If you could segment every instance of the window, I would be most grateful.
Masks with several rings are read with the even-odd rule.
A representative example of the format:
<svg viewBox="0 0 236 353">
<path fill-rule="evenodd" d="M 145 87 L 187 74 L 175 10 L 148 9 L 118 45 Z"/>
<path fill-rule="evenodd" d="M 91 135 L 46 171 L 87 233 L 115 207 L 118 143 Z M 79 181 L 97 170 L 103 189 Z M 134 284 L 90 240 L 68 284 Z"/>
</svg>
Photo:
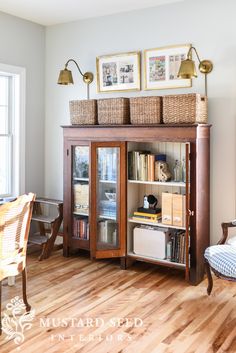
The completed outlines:
<svg viewBox="0 0 236 353">
<path fill-rule="evenodd" d="M 24 191 L 24 122 L 24 103 L 23 105 L 24 91 L 24 69 L 0 64 L 0 197 L 17 196 Z"/>
</svg>

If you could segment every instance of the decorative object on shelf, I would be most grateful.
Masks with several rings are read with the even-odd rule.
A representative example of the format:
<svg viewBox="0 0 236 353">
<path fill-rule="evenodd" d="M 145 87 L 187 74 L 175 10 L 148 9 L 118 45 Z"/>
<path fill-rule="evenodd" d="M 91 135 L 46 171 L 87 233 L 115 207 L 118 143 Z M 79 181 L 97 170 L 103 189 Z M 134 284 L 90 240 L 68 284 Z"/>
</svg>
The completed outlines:
<svg viewBox="0 0 236 353">
<path fill-rule="evenodd" d="M 131 124 L 144 125 L 153 124 L 157 124 L 161 123 L 161 116 L 162 118 L 161 109 L 161 102 L 162 98 L 159 96 L 153 96 L 151 97 L 134 97 L 130 98 L 130 118 Z"/>
<path fill-rule="evenodd" d="M 73 84 L 74 83 L 72 73 L 71 71 L 67 69 L 68 65 L 70 62 L 74 62 L 79 72 L 83 78 L 84 83 L 88 84 L 87 85 L 87 99 L 89 99 L 89 86 L 93 81 L 93 73 L 91 72 L 86 72 L 83 74 L 77 62 L 73 59 L 70 59 L 66 62 L 64 70 L 61 70 L 58 78 L 58 82 L 56 83 L 63 85 Z"/>
<path fill-rule="evenodd" d="M 96 61 L 97 65 L 97 91 L 100 92 L 125 91 L 130 90 L 140 90 L 140 52 L 129 52 L 127 53 L 122 53 L 97 57 Z"/>
<path fill-rule="evenodd" d="M 143 208 L 148 209 L 149 209 L 149 204 L 147 195 L 144 196 L 143 204 Z"/>
<path fill-rule="evenodd" d="M 182 179 L 181 173 L 181 169 L 180 162 L 177 160 L 176 159 L 175 164 L 173 169 L 174 173 L 174 181 L 176 182 L 180 182 Z"/>
<path fill-rule="evenodd" d="M 200 60 L 198 53 L 195 47 L 191 46 L 187 54 L 187 59 L 183 60 L 181 63 L 177 77 L 184 79 L 187 79 L 196 78 L 197 76 L 195 64 L 196 63 L 192 60 L 191 55 L 192 51 L 195 51 L 197 58 L 199 62 L 199 71 L 205 75 L 205 96 L 207 96 L 207 76 L 213 69 L 213 63 L 209 60 Z"/>
<path fill-rule="evenodd" d="M 90 100 L 74 100 L 69 102 L 70 118 L 72 126 L 73 125 L 93 125 L 97 124 L 97 102 L 94 98 Z"/>
<path fill-rule="evenodd" d="M 182 124 L 207 123 L 207 97 L 203 97 L 199 94 L 191 94 L 169 95 L 163 96 L 163 120 L 164 124 Z"/>
<path fill-rule="evenodd" d="M 145 195 L 144 197 L 143 208 L 146 209 L 150 209 L 155 210 L 158 202 L 157 198 L 153 195 Z"/>
<path fill-rule="evenodd" d="M 166 182 L 171 180 L 172 176 L 171 172 L 170 172 L 168 163 L 164 161 L 160 160 L 155 162 L 155 180 L 157 181 Z"/>
<path fill-rule="evenodd" d="M 97 103 L 98 107 L 98 123 L 101 125 L 106 125 L 129 124 L 129 99 L 120 97 L 121 98 L 102 99 L 98 99 Z"/>
<path fill-rule="evenodd" d="M 111 191 L 112 192 L 107 192 L 106 190 L 105 195 L 109 201 L 111 201 L 115 202 L 116 200 L 116 193 Z"/>
<path fill-rule="evenodd" d="M 147 200 L 149 204 L 149 209 L 156 209 L 157 204 L 158 202 L 157 198 L 153 195 L 148 195 Z"/>
<path fill-rule="evenodd" d="M 179 45 L 145 50 L 144 52 L 145 86 L 145 90 L 160 89 L 174 88 L 183 87 L 191 87 L 191 79 L 179 79 L 177 75 L 178 75 L 179 69 L 181 62 L 187 58 L 187 54 L 192 46 L 189 44 L 185 44 L 183 45 Z"/>
</svg>

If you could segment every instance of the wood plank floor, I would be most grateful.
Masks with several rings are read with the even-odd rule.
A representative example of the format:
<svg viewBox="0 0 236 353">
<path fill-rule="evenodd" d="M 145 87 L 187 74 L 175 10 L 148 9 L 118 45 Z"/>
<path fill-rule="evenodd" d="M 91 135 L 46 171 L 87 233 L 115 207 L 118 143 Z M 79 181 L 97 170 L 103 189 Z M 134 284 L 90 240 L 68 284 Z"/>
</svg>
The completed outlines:
<svg viewBox="0 0 236 353">
<path fill-rule="evenodd" d="M 206 280 L 196 287 L 188 285 L 184 280 L 182 272 L 175 271 L 140 263 L 136 263 L 133 267 L 126 271 L 120 270 L 118 262 L 108 261 L 91 262 L 85 255 L 63 258 L 59 249 L 47 260 L 38 263 L 36 254 L 28 255 L 28 294 L 29 302 L 36 311 L 36 316 L 30 329 L 25 332 L 25 341 L 18 346 L 12 341 L 6 341 L 4 332 L 0 339 L 0 353 L 14 352 L 35 353 L 71 353 L 75 352 L 88 353 L 180 353 L 236 352 L 236 284 L 216 279 L 211 297 L 206 296 Z M 3 286 L 3 293 L 2 312 L 6 312 L 6 304 L 17 295 L 21 294 L 21 281 L 19 276 L 14 287 Z"/>
</svg>

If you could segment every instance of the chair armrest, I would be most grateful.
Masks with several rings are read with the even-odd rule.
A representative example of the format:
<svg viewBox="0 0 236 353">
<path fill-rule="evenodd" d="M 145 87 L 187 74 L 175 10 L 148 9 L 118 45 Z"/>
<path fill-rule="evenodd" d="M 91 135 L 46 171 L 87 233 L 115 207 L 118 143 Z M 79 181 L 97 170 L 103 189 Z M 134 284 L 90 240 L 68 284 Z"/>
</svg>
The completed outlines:
<svg viewBox="0 0 236 353">
<path fill-rule="evenodd" d="M 222 237 L 217 244 L 219 245 L 224 244 L 225 244 L 226 241 L 228 236 L 228 228 L 235 227 L 236 227 L 236 219 L 228 222 L 224 222 L 221 224 L 223 235 L 222 233 Z"/>
</svg>

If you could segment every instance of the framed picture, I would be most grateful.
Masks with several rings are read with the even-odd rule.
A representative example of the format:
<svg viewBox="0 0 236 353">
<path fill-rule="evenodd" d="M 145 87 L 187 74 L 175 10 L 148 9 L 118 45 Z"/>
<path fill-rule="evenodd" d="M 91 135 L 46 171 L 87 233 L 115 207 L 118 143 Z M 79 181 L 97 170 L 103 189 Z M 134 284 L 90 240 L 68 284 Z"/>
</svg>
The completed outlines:
<svg viewBox="0 0 236 353">
<path fill-rule="evenodd" d="M 181 79 L 177 77 L 178 72 L 180 67 L 181 61 L 186 59 L 188 51 L 191 46 L 189 43 L 184 45 L 172 46 L 153 49 L 149 49 L 144 51 L 144 80 L 145 90 L 160 89 L 164 89 L 186 87 L 191 87 L 192 84 L 191 79 Z"/>
<path fill-rule="evenodd" d="M 111 55 L 101 56 L 96 58 L 97 70 L 97 91 L 100 92 L 126 91 L 131 90 L 140 90 L 140 52 L 131 52 L 127 53 L 123 53 Z"/>
</svg>

